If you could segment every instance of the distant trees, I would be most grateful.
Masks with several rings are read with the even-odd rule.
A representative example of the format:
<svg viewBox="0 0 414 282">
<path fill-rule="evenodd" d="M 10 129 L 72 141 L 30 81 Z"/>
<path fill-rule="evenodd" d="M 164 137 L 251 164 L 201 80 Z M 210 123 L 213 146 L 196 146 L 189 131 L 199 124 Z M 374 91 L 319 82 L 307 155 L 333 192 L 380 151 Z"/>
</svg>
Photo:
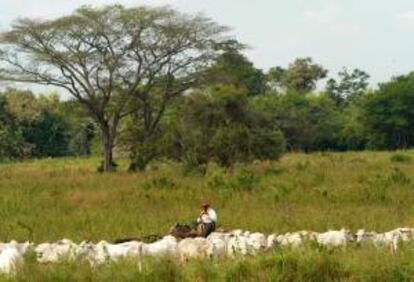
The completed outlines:
<svg viewBox="0 0 414 282">
<path fill-rule="evenodd" d="M 91 155 L 93 150 L 97 151 L 96 148 L 92 148 L 94 140 L 99 142 L 98 128 L 90 116 L 87 111 L 78 101 L 74 100 L 70 100 L 66 101 L 62 101 L 59 107 L 59 113 L 70 126 L 70 131 L 69 133 L 70 137 L 68 145 L 68 151 L 70 155 L 79 156 Z"/>
<path fill-rule="evenodd" d="M 25 149 L 26 145 L 18 129 L 14 118 L 7 110 L 7 101 L 4 96 L 0 96 L 0 160 L 8 160 L 19 159 L 25 155 Z"/>
<path fill-rule="evenodd" d="M 343 105 L 347 101 L 354 98 L 359 95 L 361 95 L 366 91 L 369 84 L 368 81 L 370 77 L 368 73 L 359 69 L 355 69 L 350 73 L 346 68 L 342 68 L 344 69 L 338 73 L 339 82 L 332 78 L 327 81 L 326 87 L 326 91 L 331 98 L 336 101 L 337 105 Z"/>
<path fill-rule="evenodd" d="M 390 82 L 380 84 L 379 90 L 372 94 L 367 96 L 362 106 L 363 114 L 363 120 L 367 136 L 368 146 L 372 148 L 389 149 L 408 148 L 414 146 L 414 72 L 410 74 L 393 78 Z"/>
<path fill-rule="evenodd" d="M 208 68 L 205 74 L 207 79 L 206 84 L 209 85 L 215 84 L 232 85 L 247 92 L 251 96 L 259 95 L 265 92 L 267 88 L 267 79 L 263 71 L 254 67 L 253 63 L 248 60 L 240 51 L 244 47 L 234 41 L 227 44 L 223 53 L 217 57 L 212 66 Z"/>
<path fill-rule="evenodd" d="M 342 73 L 337 94 L 341 93 L 340 103 L 328 92 L 304 92 L 289 90 L 276 94 L 271 91 L 254 96 L 248 96 L 244 87 L 237 87 L 232 84 L 213 84 L 214 86 L 196 90 L 179 100 L 163 121 L 157 138 L 151 143 L 154 147 L 144 147 L 148 152 L 157 153 L 151 157 L 162 157 L 171 156 L 188 164 L 204 164 L 212 160 L 224 166 L 231 166 L 234 162 L 265 158 L 275 159 L 279 153 L 280 144 L 276 132 L 282 131 L 287 150 L 310 152 L 314 151 L 333 150 L 392 149 L 414 147 L 413 125 L 414 121 L 414 74 L 394 78 L 390 82 L 381 84 L 378 90 L 367 90 L 367 74 L 361 71 L 354 71 Z M 258 149 L 266 151 L 262 155 L 257 152 Z M 273 149 L 276 155 L 269 154 Z"/>
<path fill-rule="evenodd" d="M 177 159 L 182 161 L 190 167 L 198 167 L 213 161 L 224 167 L 231 167 L 237 162 L 251 161 L 256 159 L 277 160 L 283 154 L 285 145 L 283 135 L 276 124 L 269 117 L 254 109 L 250 104 L 246 93 L 231 86 L 222 86 L 195 93 L 185 98 L 182 109 L 178 117 L 174 132 L 172 155 Z"/>
<path fill-rule="evenodd" d="M 56 95 L 41 96 L 37 98 L 30 91 L 11 89 L 7 89 L 2 95 L 7 101 L 7 110 L 13 117 L 16 130 L 24 140 L 26 145 L 24 151 L 29 155 L 34 157 L 63 156 L 68 154 L 67 150 L 67 146 L 69 138 L 69 125 L 58 112 L 60 104 L 59 97 Z"/>
<path fill-rule="evenodd" d="M 19 90 L 9 88 L 0 94 L 0 152 L 1 150 L 0 159 L 19 159 L 31 157 L 41 158 L 44 157 L 55 157 L 71 155 L 87 155 L 90 151 L 90 144 L 87 145 L 88 149 L 82 152 L 80 146 L 69 145 L 82 135 L 92 138 L 94 134 L 94 128 L 88 135 L 79 130 L 79 123 L 73 123 L 74 115 L 79 122 L 83 117 L 78 117 L 76 113 L 69 111 L 62 111 L 66 102 L 61 102 L 56 95 L 41 96 L 37 97 L 29 91 Z"/>
<path fill-rule="evenodd" d="M 269 70 L 268 74 L 268 78 L 271 85 L 275 88 L 281 88 L 287 90 L 292 90 L 304 93 L 308 93 L 316 89 L 316 83 L 327 76 L 328 71 L 320 65 L 313 62 L 312 58 L 306 57 L 308 58 L 298 58 L 293 61 L 286 69 L 281 67 L 274 67 Z"/>
<path fill-rule="evenodd" d="M 0 45 L 0 78 L 4 80 L 25 82 L 56 86 L 66 90 L 86 108 L 100 130 L 102 135 L 103 155 L 103 171 L 113 170 L 113 150 L 121 120 L 132 113 L 138 111 L 147 135 L 155 130 L 167 106 L 171 100 L 196 84 L 200 73 L 220 51 L 220 44 L 227 29 L 204 17 L 185 15 L 168 8 L 124 8 L 118 4 L 101 8 L 81 7 L 71 15 L 48 21 L 21 19 L 14 24 L 11 31 L 1 34 Z M 157 92 L 156 106 L 153 107 L 152 93 Z"/>
<path fill-rule="evenodd" d="M 291 150 L 299 150 L 310 151 L 332 149 L 336 149 L 337 145 L 337 135 L 341 127 L 340 115 L 334 102 L 328 97 L 324 95 L 306 96 L 301 92 L 289 91 L 279 96 L 270 94 L 258 97 L 255 101 L 256 108 L 260 112 L 265 113 L 272 118 L 273 122 L 280 128 L 284 135 L 286 140 L 287 148 Z"/>
</svg>

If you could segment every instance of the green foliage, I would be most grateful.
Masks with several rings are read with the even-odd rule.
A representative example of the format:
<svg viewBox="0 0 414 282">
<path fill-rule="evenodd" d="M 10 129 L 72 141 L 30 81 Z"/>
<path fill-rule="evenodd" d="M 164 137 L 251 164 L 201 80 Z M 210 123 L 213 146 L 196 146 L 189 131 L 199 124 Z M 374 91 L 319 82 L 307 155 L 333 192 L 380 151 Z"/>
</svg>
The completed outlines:
<svg viewBox="0 0 414 282">
<path fill-rule="evenodd" d="M 70 155 L 76 155 L 78 156 L 90 154 L 91 142 L 95 132 L 95 127 L 91 121 L 79 110 L 79 105 L 71 101 L 61 102 L 56 94 L 43 95 L 35 96 L 32 92 L 9 88 L 0 94 L 0 112 L 2 113 L 0 117 L 0 147 L 1 155 L 0 159 L 10 159 L 35 157 L 39 158 L 46 157 L 56 157 Z"/>
<path fill-rule="evenodd" d="M 67 100 L 60 103 L 58 107 L 59 111 L 59 115 L 63 117 L 69 128 L 69 132 L 68 154 L 76 156 L 100 155 L 101 150 L 100 149 L 101 145 L 99 141 L 98 129 L 95 123 L 89 116 L 84 106 L 75 100 Z"/>
<path fill-rule="evenodd" d="M 249 95 L 253 96 L 264 93 L 266 90 L 266 77 L 260 69 L 256 69 L 253 64 L 242 54 L 235 48 L 227 48 L 227 50 L 217 57 L 214 64 L 206 71 L 206 81 L 208 85 L 221 84 L 232 85 L 236 87 L 245 90 Z"/>
<path fill-rule="evenodd" d="M 324 95 L 312 96 L 305 96 L 298 92 L 289 91 L 285 95 L 279 96 L 270 94 L 257 97 L 254 102 L 256 110 L 265 114 L 278 125 L 286 138 L 287 148 L 293 150 L 301 150 L 310 151 L 332 149 L 338 149 L 338 134 L 342 126 L 340 115 L 334 102 L 329 98 Z"/>
<path fill-rule="evenodd" d="M 388 149 L 408 148 L 414 145 L 414 73 L 394 78 L 392 81 L 380 85 L 380 89 L 373 95 L 367 96 L 363 104 L 364 118 L 364 125 L 367 131 L 368 145 L 373 148 Z"/>
<path fill-rule="evenodd" d="M 229 28 L 218 24 L 209 18 L 201 15 L 188 15 L 167 7 L 154 7 L 146 6 L 125 8 L 121 5 L 108 5 L 103 7 L 82 6 L 68 15 L 51 20 L 31 19 L 17 19 L 8 31 L 1 33 L 0 49 L 1 79 L 6 81 L 31 82 L 43 85 L 51 85 L 63 89 L 87 109 L 88 116 L 93 119 L 100 131 L 103 158 L 105 171 L 112 171 L 113 154 L 122 119 L 132 116 L 144 126 L 145 134 L 145 142 L 152 142 L 150 137 L 157 128 L 160 120 L 166 109 L 175 98 L 191 88 L 197 87 L 206 67 L 211 65 L 216 57 L 222 53 Z"/>
<path fill-rule="evenodd" d="M 411 161 L 411 157 L 409 155 L 396 153 L 397 154 L 393 154 L 390 158 L 391 161 L 394 162 L 406 163 Z"/>
<path fill-rule="evenodd" d="M 186 100 L 177 124 L 173 141 L 176 145 L 175 150 L 170 154 L 192 167 L 196 167 L 213 161 L 224 167 L 231 167 L 237 162 L 268 159 L 275 160 L 280 157 L 284 149 L 284 140 L 282 134 L 275 124 L 265 116 L 251 107 L 245 94 L 235 88 L 222 86 L 204 92 L 191 94 Z"/>
<path fill-rule="evenodd" d="M 30 154 L 30 146 L 25 142 L 23 137 L 17 126 L 15 118 L 7 109 L 8 103 L 4 96 L 0 96 L 0 161 L 18 159 L 22 158 L 28 154 Z"/>
<path fill-rule="evenodd" d="M 268 78 L 271 84 L 279 88 L 296 91 L 303 93 L 308 93 L 315 89 L 317 81 L 321 79 L 325 78 L 328 72 L 323 66 L 313 63 L 313 59 L 308 57 L 306 58 L 298 58 L 294 60 L 294 62 L 290 63 L 287 69 L 279 67 L 275 67 L 270 69 L 268 74 Z"/>
<path fill-rule="evenodd" d="M 339 147 L 344 150 L 360 150 L 365 149 L 368 141 L 367 138 L 367 134 L 364 123 L 364 118 L 367 113 L 363 111 L 362 104 L 365 98 L 364 96 L 360 97 L 357 97 L 348 103 L 341 111 L 340 116 L 342 127 L 338 134 L 339 140 Z"/>
<path fill-rule="evenodd" d="M 351 73 L 344 67 L 338 74 L 340 81 L 338 82 L 332 78 L 327 81 L 326 90 L 328 94 L 338 105 L 342 105 L 346 102 L 357 97 L 358 96 L 362 95 L 369 85 L 368 81 L 370 77 L 369 74 L 364 71 L 358 69 L 354 69 Z"/>
<path fill-rule="evenodd" d="M 96 134 L 96 130 L 95 126 L 92 122 L 88 121 L 84 121 L 75 125 L 70 125 L 70 138 L 68 144 L 68 154 L 78 156 L 86 156 L 92 154 L 92 143 L 94 138 Z"/>
<path fill-rule="evenodd" d="M 165 152 L 168 148 L 169 144 L 168 136 L 163 132 L 161 128 L 152 133 L 149 137 L 146 134 L 142 127 L 133 126 L 128 128 L 130 129 L 128 137 L 124 136 L 121 140 L 126 146 L 130 145 L 130 147 L 126 149 L 123 149 L 129 153 L 131 160 L 129 168 L 130 171 L 135 171 L 144 170 L 150 162 L 158 158 L 165 156 Z"/>
<path fill-rule="evenodd" d="M 32 155 L 35 157 L 46 157 L 51 156 L 55 157 L 68 155 L 69 133 L 69 126 L 61 116 L 48 112 L 43 112 L 37 119 L 31 122 L 22 122 L 21 126 L 22 128 L 22 136 L 28 143 L 33 144 Z"/>
</svg>

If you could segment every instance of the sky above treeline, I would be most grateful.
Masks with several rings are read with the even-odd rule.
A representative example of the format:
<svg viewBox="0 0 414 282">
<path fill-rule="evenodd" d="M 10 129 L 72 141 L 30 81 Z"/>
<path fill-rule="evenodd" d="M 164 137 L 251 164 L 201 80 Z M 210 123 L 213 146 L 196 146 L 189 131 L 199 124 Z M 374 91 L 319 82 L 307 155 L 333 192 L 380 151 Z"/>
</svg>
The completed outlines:
<svg viewBox="0 0 414 282">
<path fill-rule="evenodd" d="M 83 4 L 95 6 L 118 3 L 127 6 L 137 6 L 142 5 L 161 6 L 168 5 L 181 11 L 189 13 L 201 12 L 222 24 L 232 27 L 234 37 L 251 47 L 245 53 L 258 68 L 265 70 L 273 66 L 285 66 L 296 57 L 311 57 L 330 71 L 328 75 L 333 76 L 344 67 L 363 69 L 371 75 L 371 84 L 373 88 L 378 82 L 387 81 L 393 76 L 407 73 L 414 70 L 414 60 L 413 56 L 414 44 L 414 0 L 261 0 L 115 0 L 0 0 L 0 31 L 8 30 L 14 19 L 21 17 L 52 18 L 67 14 Z M 31 87 L 35 91 L 39 91 L 40 87 Z"/>
</svg>

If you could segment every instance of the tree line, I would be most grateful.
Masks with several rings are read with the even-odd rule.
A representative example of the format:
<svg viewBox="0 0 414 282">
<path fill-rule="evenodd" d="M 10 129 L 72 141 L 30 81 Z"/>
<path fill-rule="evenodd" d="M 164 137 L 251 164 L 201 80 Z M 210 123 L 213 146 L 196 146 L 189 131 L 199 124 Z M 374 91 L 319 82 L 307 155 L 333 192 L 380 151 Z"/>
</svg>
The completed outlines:
<svg viewBox="0 0 414 282">
<path fill-rule="evenodd" d="M 128 156 L 131 161 L 130 170 L 144 169 L 152 160 L 166 158 L 182 162 L 190 169 L 203 169 L 211 160 L 227 168 L 238 162 L 269 159 L 276 160 L 287 150 L 300 151 L 384 149 L 410 148 L 414 142 L 411 129 L 414 119 L 414 73 L 400 76 L 379 85 L 375 90 L 369 89 L 369 74 L 359 69 L 350 70 L 345 68 L 333 78 L 328 78 L 329 71 L 309 58 L 297 58 L 287 66 L 276 66 L 265 71 L 258 68 L 242 54 L 245 46 L 229 35 L 230 30 L 206 17 L 183 14 L 169 8 L 125 8 L 119 4 L 100 8 L 81 7 L 70 15 L 53 20 L 19 19 L 10 29 L 0 35 L 0 80 L 58 86 L 71 96 L 70 100 L 61 101 L 57 95 L 37 96 L 28 91 L 9 88 L 0 94 L 0 158 L 4 160 L 37 157 L 52 157 L 72 155 L 87 155 L 98 151 L 102 153 L 102 171 L 109 171 L 115 168 L 114 153 Z M 327 79 L 325 88 L 317 87 L 322 79 Z"/>
</svg>

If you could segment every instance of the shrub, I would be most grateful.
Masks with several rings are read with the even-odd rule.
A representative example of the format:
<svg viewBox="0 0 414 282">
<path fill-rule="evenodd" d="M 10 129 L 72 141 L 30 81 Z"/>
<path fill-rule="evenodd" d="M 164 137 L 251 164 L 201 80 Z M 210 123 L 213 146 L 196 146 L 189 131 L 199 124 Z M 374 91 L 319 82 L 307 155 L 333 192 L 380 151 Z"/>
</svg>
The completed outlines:
<svg viewBox="0 0 414 282">
<path fill-rule="evenodd" d="M 171 146 L 170 156 L 184 162 L 187 167 L 197 167 L 205 165 L 212 161 L 223 167 L 231 167 L 238 162 L 250 162 L 254 160 L 278 160 L 284 151 L 285 144 L 283 136 L 276 123 L 252 107 L 249 103 L 246 94 L 232 87 L 218 87 L 203 93 L 194 93 L 185 100 L 174 130 L 172 141 L 175 145 Z"/>
<path fill-rule="evenodd" d="M 391 161 L 394 162 L 399 162 L 403 163 L 412 161 L 411 160 L 411 157 L 407 155 L 401 154 L 396 153 L 398 154 L 393 154 L 390 158 Z"/>
</svg>

